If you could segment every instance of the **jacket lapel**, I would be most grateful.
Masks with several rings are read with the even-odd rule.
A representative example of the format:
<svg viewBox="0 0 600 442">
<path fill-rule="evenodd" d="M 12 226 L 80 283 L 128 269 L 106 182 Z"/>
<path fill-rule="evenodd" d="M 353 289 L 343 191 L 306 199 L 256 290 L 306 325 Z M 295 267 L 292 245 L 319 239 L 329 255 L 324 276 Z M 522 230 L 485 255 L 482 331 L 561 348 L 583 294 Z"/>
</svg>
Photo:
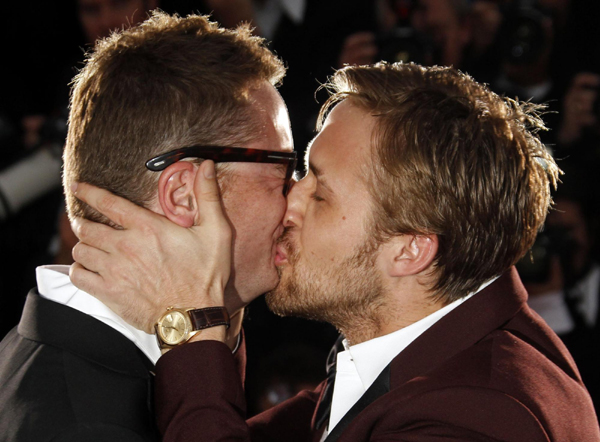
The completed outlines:
<svg viewBox="0 0 600 442">
<path fill-rule="evenodd" d="M 412 343 L 391 362 L 391 389 L 395 388 L 418 376 L 422 375 L 457 354 L 470 347 L 493 331 L 499 328 L 515 316 L 525 305 L 527 298 L 527 294 L 518 276 L 516 269 L 513 267 L 496 281 L 452 311 L 442 318 Z"/>
<path fill-rule="evenodd" d="M 390 365 L 388 365 L 382 372 L 369 388 L 350 410 L 346 414 L 328 435 L 324 442 L 332 442 L 337 441 L 340 436 L 348 426 L 363 410 L 377 399 L 390 391 Z"/>
</svg>

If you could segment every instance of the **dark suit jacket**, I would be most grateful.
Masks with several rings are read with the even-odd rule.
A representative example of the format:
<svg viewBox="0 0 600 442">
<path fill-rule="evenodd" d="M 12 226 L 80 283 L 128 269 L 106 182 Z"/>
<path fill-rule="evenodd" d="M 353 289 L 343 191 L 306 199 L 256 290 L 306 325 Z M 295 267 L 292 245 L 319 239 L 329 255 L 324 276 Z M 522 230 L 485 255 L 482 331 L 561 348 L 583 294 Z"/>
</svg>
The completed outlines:
<svg viewBox="0 0 600 442">
<path fill-rule="evenodd" d="M 527 295 L 516 273 L 514 269 L 445 316 L 398 355 L 374 384 L 378 393 L 372 403 L 351 411 L 355 416 L 339 436 L 337 426 L 327 440 L 352 441 L 442 441 L 583 442 L 600 441 L 600 434 L 592 403 L 571 357 L 559 339 L 526 304 Z M 188 344 L 171 351 L 160 359 L 157 365 L 156 394 L 157 420 L 165 441 L 213 441 L 218 440 L 287 441 L 318 441 L 323 431 L 314 428 L 314 413 L 323 385 L 313 392 L 304 392 L 247 422 L 243 420 L 244 406 L 243 392 L 230 351 L 222 343 L 206 341 Z M 196 370 L 181 370 L 182 366 L 197 366 Z"/>
<path fill-rule="evenodd" d="M 0 442 L 85 441 L 159 441 L 151 408 L 152 404 L 153 364 L 133 343 L 118 332 L 99 321 L 74 309 L 45 299 L 33 291 L 28 295 L 21 320 L 17 328 L 13 329 L 0 344 Z"/>
</svg>

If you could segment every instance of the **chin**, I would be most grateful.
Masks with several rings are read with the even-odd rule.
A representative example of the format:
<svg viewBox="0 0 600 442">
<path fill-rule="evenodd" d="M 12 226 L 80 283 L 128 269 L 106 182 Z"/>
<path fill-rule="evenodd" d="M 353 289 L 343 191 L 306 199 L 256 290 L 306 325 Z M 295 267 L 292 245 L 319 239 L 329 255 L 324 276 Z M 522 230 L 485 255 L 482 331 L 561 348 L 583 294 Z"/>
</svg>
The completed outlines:
<svg viewBox="0 0 600 442">
<path fill-rule="evenodd" d="M 311 285 L 311 279 L 298 278 L 296 274 L 291 270 L 287 272 L 283 273 L 285 267 L 278 267 L 280 278 L 278 286 L 267 293 L 265 298 L 267 305 L 272 312 L 280 316 L 292 316 L 301 317 L 309 319 L 317 319 L 318 313 L 322 306 L 317 306 L 317 298 L 318 288 Z"/>
<path fill-rule="evenodd" d="M 276 288 L 279 282 L 279 277 L 276 267 L 270 269 L 264 269 L 260 272 L 258 269 L 253 272 L 249 271 L 242 275 L 239 273 L 232 275 L 228 285 L 233 288 L 233 295 L 238 297 L 243 306 L 247 305 L 255 299 Z"/>
<path fill-rule="evenodd" d="M 280 274 L 278 268 L 273 268 L 273 270 L 267 273 L 264 273 L 260 279 L 257 279 L 257 282 L 260 287 L 261 295 L 274 290 L 278 285 L 280 281 Z"/>
</svg>

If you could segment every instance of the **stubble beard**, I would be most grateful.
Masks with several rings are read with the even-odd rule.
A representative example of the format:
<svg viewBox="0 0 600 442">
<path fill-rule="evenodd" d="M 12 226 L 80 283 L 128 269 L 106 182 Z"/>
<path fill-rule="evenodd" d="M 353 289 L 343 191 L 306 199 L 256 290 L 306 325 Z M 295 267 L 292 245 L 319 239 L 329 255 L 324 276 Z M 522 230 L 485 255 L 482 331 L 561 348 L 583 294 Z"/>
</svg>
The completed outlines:
<svg viewBox="0 0 600 442">
<path fill-rule="evenodd" d="M 287 270 L 278 269 L 281 278 L 278 286 L 266 295 L 266 302 L 271 311 L 281 316 L 293 316 L 331 323 L 348 338 L 352 335 L 361 336 L 360 340 L 366 340 L 370 334 L 376 334 L 380 327 L 381 311 L 384 306 L 384 289 L 375 267 L 375 259 L 378 246 L 373 240 L 368 239 L 359 247 L 353 255 L 326 268 L 316 268 L 300 256 L 286 232 L 281 239 L 288 254 Z"/>
</svg>

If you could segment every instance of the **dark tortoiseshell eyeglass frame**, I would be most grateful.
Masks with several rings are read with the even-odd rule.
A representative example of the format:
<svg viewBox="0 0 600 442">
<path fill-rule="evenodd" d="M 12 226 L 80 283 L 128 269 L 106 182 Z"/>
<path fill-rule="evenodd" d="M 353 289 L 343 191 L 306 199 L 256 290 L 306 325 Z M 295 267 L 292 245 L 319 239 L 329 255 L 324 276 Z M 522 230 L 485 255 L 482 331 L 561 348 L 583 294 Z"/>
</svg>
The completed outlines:
<svg viewBox="0 0 600 442">
<path fill-rule="evenodd" d="M 297 162 L 297 152 L 285 152 L 233 147 L 207 146 L 192 146 L 177 149 L 157 156 L 147 161 L 145 166 L 152 171 L 162 171 L 172 164 L 186 158 L 197 158 L 211 160 L 216 163 L 233 162 L 262 163 L 283 164 L 287 166 L 283 190 L 284 196 L 287 196 L 292 184 L 292 180 Z"/>
</svg>

